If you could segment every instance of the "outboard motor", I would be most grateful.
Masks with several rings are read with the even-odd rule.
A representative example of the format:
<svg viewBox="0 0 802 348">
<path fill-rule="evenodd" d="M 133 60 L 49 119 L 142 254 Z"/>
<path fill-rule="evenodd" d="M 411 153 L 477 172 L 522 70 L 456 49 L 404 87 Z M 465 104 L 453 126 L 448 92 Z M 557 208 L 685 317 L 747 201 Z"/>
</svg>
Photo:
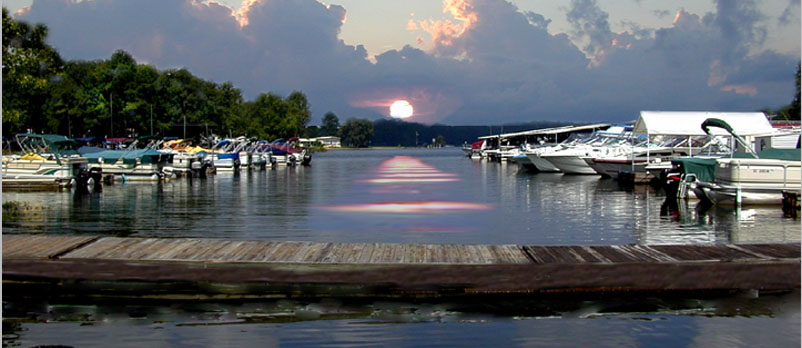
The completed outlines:
<svg viewBox="0 0 802 348">
<path fill-rule="evenodd" d="M 101 192 L 102 190 L 102 185 L 103 179 L 102 168 L 98 167 L 93 167 L 89 169 L 89 175 L 93 183 L 93 191 L 97 192 Z"/>
<path fill-rule="evenodd" d="M 88 170 L 86 169 L 80 169 L 74 180 L 74 187 L 77 193 L 84 194 L 102 190 L 102 168 L 92 168 Z"/>
<path fill-rule="evenodd" d="M 307 166 L 309 166 L 311 161 L 311 155 L 307 154 L 304 154 L 302 162 L 302 165 Z"/>
<path fill-rule="evenodd" d="M 676 200 L 678 195 L 679 187 L 682 180 L 683 169 L 681 163 L 676 163 L 678 164 L 673 165 L 671 169 L 665 172 L 665 175 L 662 182 L 667 200 Z"/>
</svg>

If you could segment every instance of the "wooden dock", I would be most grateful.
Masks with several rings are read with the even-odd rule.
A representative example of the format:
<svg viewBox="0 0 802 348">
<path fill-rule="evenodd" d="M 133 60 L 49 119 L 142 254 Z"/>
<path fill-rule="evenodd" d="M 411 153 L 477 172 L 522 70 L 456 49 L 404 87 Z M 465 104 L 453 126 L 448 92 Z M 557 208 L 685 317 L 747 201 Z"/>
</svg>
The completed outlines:
<svg viewBox="0 0 802 348">
<path fill-rule="evenodd" d="M 703 246 L 698 245 L 540 246 L 444 244 L 346 243 L 229 240 L 184 238 L 130 238 L 81 236 L 3 235 L 2 240 L 4 288 L 13 291 L 28 291 L 36 287 L 48 292 L 153 298 L 261 298 L 295 296 L 430 296 L 511 293 L 525 294 L 720 291 L 757 290 L 791 290 L 800 288 L 800 244 L 729 245 Z"/>
</svg>

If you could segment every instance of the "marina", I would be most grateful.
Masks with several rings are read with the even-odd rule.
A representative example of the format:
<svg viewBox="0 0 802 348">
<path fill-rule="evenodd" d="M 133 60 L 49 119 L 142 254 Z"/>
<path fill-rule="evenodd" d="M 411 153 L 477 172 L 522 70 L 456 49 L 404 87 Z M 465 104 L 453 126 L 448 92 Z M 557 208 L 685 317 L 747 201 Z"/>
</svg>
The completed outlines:
<svg viewBox="0 0 802 348">
<path fill-rule="evenodd" d="M 370 323 L 372 333 L 398 330 L 384 325 L 419 324 L 413 327 L 433 335 L 444 328 L 451 332 L 473 325 L 478 330 L 540 332 L 540 338 L 518 333 L 519 340 L 550 339 L 569 347 L 577 342 L 538 331 L 543 326 L 598 325 L 597 331 L 625 333 L 663 323 L 701 327 L 729 317 L 727 328 L 718 330 L 747 343 L 755 338 L 746 328 L 765 325 L 792 342 L 798 333 L 798 312 L 790 301 L 798 297 L 800 220 L 786 217 L 779 208 L 758 206 L 732 207 L 705 206 L 699 201 L 680 202 L 675 210 L 667 209 L 665 193 L 652 186 L 621 187 L 615 180 L 596 176 L 528 172 L 516 164 L 471 160 L 460 156 L 460 148 L 341 150 L 318 153 L 312 166 L 297 166 L 150 182 L 117 182 L 85 195 L 72 191 L 4 192 L 3 247 L 5 317 L 21 328 L 19 341 L 8 337 L 6 342 L 93 346 L 88 337 L 115 335 L 121 342 L 143 342 L 143 337 L 188 343 L 207 334 L 193 331 L 196 324 L 249 346 L 268 335 L 308 337 L 302 330 L 336 326 L 338 332 L 349 332 Z M 705 336 L 696 330 L 684 330 L 674 337 L 690 340 Z M 476 342 L 498 342 L 504 338 L 490 333 Z M 366 344 L 387 341 L 369 334 L 362 338 Z M 281 334 L 262 331 L 282 324 Z M 320 337 L 320 341 L 339 341 L 333 336 Z"/>
</svg>

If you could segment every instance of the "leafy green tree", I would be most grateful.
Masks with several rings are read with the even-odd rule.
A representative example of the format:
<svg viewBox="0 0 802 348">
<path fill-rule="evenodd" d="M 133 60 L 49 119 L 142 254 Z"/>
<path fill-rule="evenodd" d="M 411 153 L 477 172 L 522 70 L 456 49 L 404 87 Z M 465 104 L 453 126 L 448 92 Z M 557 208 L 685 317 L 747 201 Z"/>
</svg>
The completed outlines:
<svg viewBox="0 0 802 348">
<path fill-rule="evenodd" d="M 285 99 L 272 94 L 263 94 L 252 102 L 245 103 L 240 90 L 228 82 L 221 85 L 198 78 L 185 69 L 159 71 L 150 65 L 140 64 L 127 52 L 121 50 L 114 52 L 108 60 L 62 62 L 57 52 L 45 44 L 47 28 L 40 25 L 33 27 L 15 20 L 3 8 L 3 128 L 13 134 L 33 127 L 35 131 L 54 132 L 74 137 L 88 135 L 122 136 L 156 134 L 192 137 L 204 133 L 257 136 L 263 139 L 287 138 L 315 131 L 306 127 L 311 118 L 310 104 L 305 94 L 295 90 Z"/>
<path fill-rule="evenodd" d="M 271 93 L 261 94 L 252 102 L 245 103 L 243 117 L 239 119 L 234 129 L 236 134 L 244 134 L 248 136 L 253 136 L 261 139 L 272 140 L 279 138 L 288 139 L 290 133 L 282 128 L 283 119 L 287 112 L 287 105 L 281 97 Z"/>
<path fill-rule="evenodd" d="M 362 148 L 370 146 L 374 128 L 372 122 L 362 119 L 352 119 L 347 119 L 346 123 L 341 126 L 338 133 L 341 139 L 341 141 L 344 145 L 349 146 Z"/>
<path fill-rule="evenodd" d="M 17 21 L 10 16 L 7 9 L 3 7 L 2 12 L 3 47 L 2 60 L 2 81 L 3 85 L 2 102 L 2 111 L 3 127 L 8 134 L 24 131 L 26 127 L 30 127 L 40 129 L 48 123 L 44 116 L 43 106 L 47 105 L 49 81 L 60 72 L 63 63 L 57 51 L 45 43 L 48 30 L 46 26 L 42 25 L 31 26 L 24 22 Z"/>
<path fill-rule="evenodd" d="M 447 143 L 444 136 L 442 135 L 438 135 L 436 138 L 435 143 L 438 147 L 442 147 L 446 145 L 447 145 Z"/>
<path fill-rule="evenodd" d="M 283 126 L 281 127 L 283 132 L 287 132 L 282 136 L 289 137 L 301 135 L 304 130 L 311 119 L 311 112 L 309 103 L 305 94 L 299 91 L 293 91 L 285 100 L 286 108 L 286 112 L 285 116 L 282 120 Z"/>
<path fill-rule="evenodd" d="M 320 129 L 320 133 L 325 136 L 330 136 L 337 135 L 340 126 L 338 117 L 332 112 L 327 112 L 324 116 L 322 120 L 322 124 Z"/>
<path fill-rule="evenodd" d="M 317 138 L 317 137 L 321 136 L 320 130 L 319 127 L 312 125 L 314 126 L 307 126 L 302 134 L 304 138 Z"/>
</svg>

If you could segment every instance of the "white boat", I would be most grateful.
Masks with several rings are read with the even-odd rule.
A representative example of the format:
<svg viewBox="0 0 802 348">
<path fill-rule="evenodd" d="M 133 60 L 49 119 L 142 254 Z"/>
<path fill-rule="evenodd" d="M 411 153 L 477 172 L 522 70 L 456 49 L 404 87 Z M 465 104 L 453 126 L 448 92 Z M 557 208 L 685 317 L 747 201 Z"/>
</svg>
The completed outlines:
<svg viewBox="0 0 802 348">
<path fill-rule="evenodd" d="M 231 139 L 223 139 L 218 142 L 212 147 L 211 152 L 207 154 L 205 159 L 213 164 L 215 172 L 235 172 L 240 170 L 240 158 L 239 151 L 235 151 L 237 144 Z"/>
<path fill-rule="evenodd" d="M 571 145 L 553 151 L 540 154 L 540 158 L 544 159 L 565 174 L 577 174 L 594 175 L 599 174 L 587 163 L 586 158 L 591 158 L 611 156 L 625 153 L 621 144 L 626 144 L 630 134 L 626 127 L 612 127 L 605 131 L 595 133 L 589 138 Z"/>
<path fill-rule="evenodd" d="M 497 148 L 485 151 L 485 155 L 490 161 L 501 162 L 508 162 L 514 157 L 522 153 L 521 148 L 518 146 L 502 145 Z"/>
<path fill-rule="evenodd" d="M 687 146 L 689 141 L 693 142 L 695 140 L 682 137 L 674 137 L 659 143 L 642 142 L 632 147 L 621 147 L 617 153 L 610 155 L 602 155 L 585 158 L 585 162 L 597 173 L 617 179 L 621 173 L 628 173 L 634 175 L 636 182 L 647 182 L 655 178 L 654 171 L 647 171 L 647 166 L 653 169 L 664 163 L 670 163 L 671 159 L 691 155 L 694 151 L 692 146 Z M 697 145 L 697 152 L 701 152 L 702 146 Z"/>
<path fill-rule="evenodd" d="M 479 137 L 479 141 L 486 141 L 483 145 L 482 157 L 486 157 L 499 162 L 507 162 L 512 158 L 522 153 L 530 154 L 532 149 L 554 145 L 564 142 L 566 139 L 579 133 L 589 133 L 595 130 L 608 128 L 610 124 L 592 124 L 590 125 L 567 126 L 539 129 L 512 133 L 508 133 Z M 528 156 L 533 164 L 539 169 L 545 171 L 550 171 L 555 170 L 550 165 L 538 166 L 537 161 Z"/>
<path fill-rule="evenodd" d="M 527 143 L 524 152 L 532 166 L 542 172 L 560 172 L 560 169 L 544 157 L 557 152 L 565 150 L 579 144 L 592 141 L 593 135 L 584 132 L 601 129 L 614 129 L 613 132 L 617 131 L 618 127 L 611 127 L 607 124 L 594 124 L 596 125 L 578 126 L 571 126 L 551 128 L 527 132 L 528 136 L 536 136 L 538 140 L 533 143 Z"/>
<path fill-rule="evenodd" d="M 696 190 L 701 190 L 705 198 L 715 204 L 728 204 L 741 205 L 764 204 L 781 205 L 783 191 L 800 191 L 800 180 L 802 173 L 800 166 L 800 149 L 784 150 L 790 154 L 786 158 L 795 158 L 797 160 L 765 158 L 770 156 L 765 151 L 761 153 L 762 158 L 724 158 L 716 160 L 715 177 L 714 182 L 696 182 Z"/>
<path fill-rule="evenodd" d="M 620 156 L 616 158 L 600 158 L 589 160 L 594 163 L 594 168 L 602 174 L 617 177 L 619 173 L 626 173 L 637 182 L 649 182 L 656 178 L 661 176 L 655 169 L 668 167 L 660 164 L 669 163 L 672 159 L 684 156 L 694 156 L 704 152 L 710 147 L 721 147 L 723 139 L 730 139 L 730 134 L 722 130 L 717 130 L 709 134 L 702 129 L 703 122 L 710 118 L 716 118 L 724 120 L 740 132 L 748 136 L 752 142 L 756 136 L 774 133 L 774 129 L 763 113 L 722 112 L 677 112 L 655 111 L 641 111 L 640 116 L 633 128 L 633 134 L 645 136 L 649 143 L 645 149 L 638 150 L 636 145 L 628 156 Z M 647 166 L 654 170 L 647 171 Z"/>
<path fill-rule="evenodd" d="M 51 185 L 55 187 L 75 187 L 79 186 L 93 189 L 100 185 L 100 172 L 90 173 L 88 160 L 80 156 L 76 150 L 80 144 L 61 135 L 45 134 L 18 134 L 16 140 L 25 155 L 7 155 L 2 157 L 2 179 L 4 187 L 19 186 Z"/>
<path fill-rule="evenodd" d="M 720 119 L 712 118 L 704 121 L 701 128 L 707 133 L 712 135 L 711 127 L 721 128 L 729 133 L 733 142 L 738 142 L 732 148 L 741 150 L 724 156 L 680 158 L 672 161 L 673 166 L 666 176 L 665 187 L 667 197 L 674 199 L 698 198 L 716 204 L 781 204 L 784 191 L 800 191 L 800 148 L 770 148 L 760 151 L 764 144 L 780 146 L 799 146 L 800 130 L 796 130 L 775 132 L 776 140 L 771 137 L 756 137 L 761 141 L 751 142 L 739 136 L 728 123 Z"/>
<path fill-rule="evenodd" d="M 168 166 L 178 175 L 187 175 L 193 171 L 200 172 L 204 166 L 211 166 L 203 161 L 208 150 L 198 146 L 193 146 L 190 142 L 183 139 L 175 139 L 165 141 L 161 144 L 161 148 L 156 149 L 160 152 L 172 155 L 172 159 Z"/>
<path fill-rule="evenodd" d="M 151 149 L 109 150 L 100 149 L 97 151 L 82 148 L 82 156 L 87 157 L 89 161 L 90 168 L 99 168 L 105 174 L 112 175 L 123 181 L 158 181 L 173 178 L 174 176 L 169 165 L 171 155 L 161 153 L 155 150 Z"/>
<path fill-rule="evenodd" d="M 293 145 L 298 138 L 294 137 L 285 142 L 281 139 L 276 140 L 268 145 L 274 163 L 279 165 L 292 166 L 299 164 L 304 165 L 309 165 L 311 162 L 311 155 L 304 149 L 296 149 Z"/>
</svg>

